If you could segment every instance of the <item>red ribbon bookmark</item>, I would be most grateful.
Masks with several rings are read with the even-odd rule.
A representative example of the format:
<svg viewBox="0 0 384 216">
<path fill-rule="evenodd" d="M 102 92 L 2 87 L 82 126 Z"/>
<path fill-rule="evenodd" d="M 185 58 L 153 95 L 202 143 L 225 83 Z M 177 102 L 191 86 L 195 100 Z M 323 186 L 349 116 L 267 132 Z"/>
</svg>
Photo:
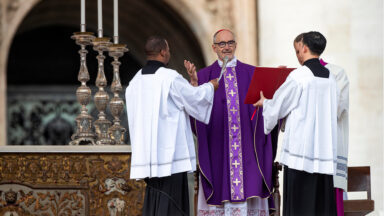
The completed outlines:
<svg viewBox="0 0 384 216">
<path fill-rule="evenodd" d="M 256 112 L 256 110 L 257 112 L 259 107 L 256 107 L 254 113 L 253 111 L 253 116 L 252 114 L 251 120 L 253 120 L 254 116 Z"/>
</svg>

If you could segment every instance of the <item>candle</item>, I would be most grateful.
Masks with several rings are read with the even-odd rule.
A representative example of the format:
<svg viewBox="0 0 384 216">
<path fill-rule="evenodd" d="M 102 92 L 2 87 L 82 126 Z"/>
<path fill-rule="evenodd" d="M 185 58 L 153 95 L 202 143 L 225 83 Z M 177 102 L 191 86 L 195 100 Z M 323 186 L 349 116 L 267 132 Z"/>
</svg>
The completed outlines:
<svg viewBox="0 0 384 216">
<path fill-rule="evenodd" d="M 81 32 L 85 32 L 86 31 L 85 20 L 85 0 L 81 0 Z"/>
<path fill-rule="evenodd" d="M 113 4 L 114 8 L 114 44 L 118 44 L 118 0 L 114 0 L 114 6 Z"/>
<path fill-rule="evenodd" d="M 102 0 L 98 0 L 98 37 L 103 37 L 102 19 Z"/>
</svg>

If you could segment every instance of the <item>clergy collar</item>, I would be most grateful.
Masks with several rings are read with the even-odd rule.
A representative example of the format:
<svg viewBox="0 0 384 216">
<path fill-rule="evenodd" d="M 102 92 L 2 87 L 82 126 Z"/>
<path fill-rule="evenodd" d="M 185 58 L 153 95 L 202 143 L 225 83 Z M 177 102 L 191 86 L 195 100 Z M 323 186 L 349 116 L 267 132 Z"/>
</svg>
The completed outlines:
<svg viewBox="0 0 384 216">
<path fill-rule="evenodd" d="M 148 60 L 146 64 L 142 69 L 142 74 L 153 74 L 161 67 L 165 67 L 165 64 L 159 61 L 153 60 Z"/>
<path fill-rule="evenodd" d="M 303 65 L 309 68 L 312 72 L 315 77 L 325 78 L 329 78 L 329 70 L 323 66 L 318 58 L 313 58 L 304 62 Z"/>
<path fill-rule="evenodd" d="M 312 58 L 307 60 L 302 64 L 306 66 L 313 64 L 320 64 L 320 60 L 317 58 Z"/>
<path fill-rule="evenodd" d="M 156 66 L 165 67 L 165 64 L 162 62 L 155 60 L 148 60 L 146 64 L 147 65 Z"/>
<path fill-rule="evenodd" d="M 227 64 L 226 67 L 236 67 L 237 63 L 237 59 L 235 55 Z M 221 68 L 223 64 L 223 60 L 222 62 L 219 58 L 218 60 L 218 63 Z"/>
</svg>

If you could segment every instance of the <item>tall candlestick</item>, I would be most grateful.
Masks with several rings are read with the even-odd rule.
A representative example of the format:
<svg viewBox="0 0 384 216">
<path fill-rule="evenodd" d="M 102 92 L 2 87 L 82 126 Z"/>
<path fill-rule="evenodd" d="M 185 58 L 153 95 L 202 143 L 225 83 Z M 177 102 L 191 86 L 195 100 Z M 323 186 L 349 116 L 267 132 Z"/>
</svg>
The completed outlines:
<svg viewBox="0 0 384 216">
<path fill-rule="evenodd" d="M 87 45 L 91 45 L 92 41 L 94 38 L 93 33 L 89 32 L 75 32 L 71 38 L 77 41 L 75 42 L 82 47 L 79 52 L 80 56 L 80 67 L 78 75 L 78 79 L 81 83 L 81 86 L 77 88 L 76 93 L 77 99 L 81 106 L 81 111 L 76 118 L 76 131 L 71 137 L 72 141 L 68 145 L 73 145 L 90 144 L 95 145 L 96 137 L 92 124 L 93 120 L 92 116 L 88 112 L 87 106 L 91 98 L 92 93 L 90 88 L 85 84 L 90 78 L 86 62 L 86 56 L 88 52 L 86 48 Z"/>
<path fill-rule="evenodd" d="M 114 97 L 110 100 L 109 105 L 111 113 L 114 118 L 112 127 L 110 127 L 109 131 L 111 135 L 111 139 L 115 142 L 116 145 L 120 145 L 124 144 L 124 136 L 126 129 L 119 123 L 121 122 L 120 117 L 124 110 L 124 101 L 119 95 L 123 88 L 121 84 L 120 77 L 120 73 L 119 68 L 121 63 L 118 59 L 123 56 L 128 50 L 124 44 L 114 44 L 108 47 L 109 51 L 109 55 L 115 59 L 112 63 L 113 67 L 113 74 L 114 72 L 113 80 L 111 84 L 111 88 L 110 88 L 114 95 Z"/>
<path fill-rule="evenodd" d="M 118 44 L 118 0 L 114 0 L 114 44 Z"/>
<path fill-rule="evenodd" d="M 81 0 L 81 32 L 85 32 L 86 31 L 85 16 L 85 0 Z"/>
<path fill-rule="evenodd" d="M 101 37 L 99 38 L 103 37 L 102 19 L 102 0 L 98 0 L 98 37 Z"/>
<path fill-rule="evenodd" d="M 96 145 L 114 144 L 114 141 L 110 139 L 109 128 L 111 123 L 108 119 L 106 113 L 107 106 L 109 102 L 109 95 L 106 91 L 107 83 L 106 77 L 104 71 L 104 63 L 105 57 L 103 52 L 108 50 L 109 44 L 110 46 L 109 38 L 106 37 L 96 38 L 93 40 L 94 50 L 98 52 L 97 61 L 98 59 L 98 72 L 96 80 L 96 85 L 99 89 L 94 96 L 95 105 L 98 111 L 99 111 L 98 118 L 94 123 L 97 137 Z"/>
</svg>

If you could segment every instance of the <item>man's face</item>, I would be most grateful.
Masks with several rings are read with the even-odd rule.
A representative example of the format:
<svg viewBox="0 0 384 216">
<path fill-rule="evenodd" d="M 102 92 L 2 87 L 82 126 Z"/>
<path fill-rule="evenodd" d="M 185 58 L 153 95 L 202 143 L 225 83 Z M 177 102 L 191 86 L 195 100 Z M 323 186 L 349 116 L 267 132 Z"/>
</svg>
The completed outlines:
<svg viewBox="0 0 384 216">
<path fill-rule="evenodd" d="M 304 50 L 304 46 L 302 42 L 294 42 L 294 47 L 296 54 L 298 60 L 301 65 L 303 65 L 304 62 L 303 61 L 304 57 L 303 56 L 304 52 L 303 54 Z"/>
<path fill-rule="evenodd" d="M 214 51 L 217 55 L 219 59 L 223 61 L 226 55 L 229 59 L 230 60 L 234 57 L 237 43 L 235 42 L 234 37 L 231 32 L 225 30 L 220 32 L 216 35 L 216 40 L 212 47 Z"/>
</svg>

